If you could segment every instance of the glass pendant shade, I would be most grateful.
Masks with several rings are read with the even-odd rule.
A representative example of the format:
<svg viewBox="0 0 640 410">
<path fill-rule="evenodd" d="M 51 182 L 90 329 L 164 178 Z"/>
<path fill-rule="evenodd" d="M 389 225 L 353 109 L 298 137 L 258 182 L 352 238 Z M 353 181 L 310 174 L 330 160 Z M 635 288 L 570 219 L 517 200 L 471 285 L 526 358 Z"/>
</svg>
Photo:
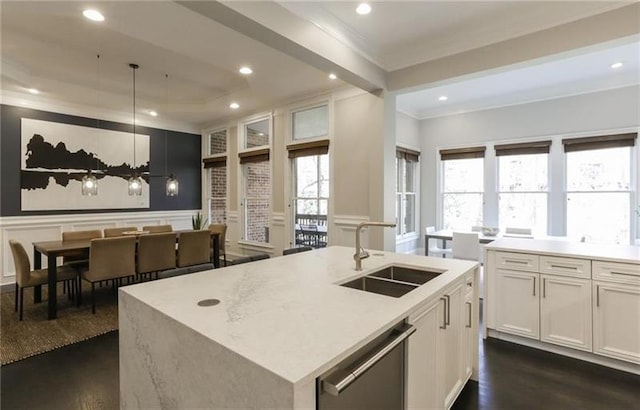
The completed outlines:
<svg viewBox="0 0 640 410">
<path fill-rule="evenodd" d="M 94 196 L 98 194 L 97 187 L 97 181 L 96 177 L 92 173 L 90 169 L 87 174 L 82 178 L 82 196 Z"/>
<path fill-rule="evenodd" d="M 179 192 L 179 183 L 177 179 L 174 174 L 171 174 L 168 178 L 166 182 L 166 195 L 169 196 L 177 196 Z"/>
<path fill-rule="evenodd" d="M 130 196 L 141 196 L 142 194 L 142 189 L 143 183 L 141 178 L 137 175 L 133 175 L 128 181 L 128 192 Z"/>
</svg>

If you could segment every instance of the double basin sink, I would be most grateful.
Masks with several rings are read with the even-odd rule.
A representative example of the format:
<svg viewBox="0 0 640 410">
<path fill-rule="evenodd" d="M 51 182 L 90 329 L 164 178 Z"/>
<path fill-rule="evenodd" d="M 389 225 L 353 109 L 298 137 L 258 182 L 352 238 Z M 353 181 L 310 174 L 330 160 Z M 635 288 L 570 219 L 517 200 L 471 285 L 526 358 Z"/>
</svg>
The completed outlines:
<svg viewBox="0 0 640 410">
<path fill-rule="evenodd" d="M 393 297 L 400 297 L 435 278 L 442 273 L 442 271 L 422 270 L 398 266 L 390 266 L 344 283 L 341 286 Z"/>
</svg>

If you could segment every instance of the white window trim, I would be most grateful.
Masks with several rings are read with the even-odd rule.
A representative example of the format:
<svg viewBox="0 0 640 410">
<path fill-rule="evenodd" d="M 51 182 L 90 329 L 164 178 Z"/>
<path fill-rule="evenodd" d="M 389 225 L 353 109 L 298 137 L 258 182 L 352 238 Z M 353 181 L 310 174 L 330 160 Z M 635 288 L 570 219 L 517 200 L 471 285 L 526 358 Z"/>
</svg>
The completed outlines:
<svg viewBox="0 0 640 410">
<path fill-rule="evenodd" d="M 402 233 L 400 235 L 396 235 L 396 243 L 400 244 L 410 240 L 414 240 L 420 237 L 420 200 L 421 196 L 420 191 L 420 174 L 421 162 L 419 161 L 413 163 L 414 181 L 414 190 L 412 193 L 415 197 L 414 224 L 414 232 Z M 420 152 L 420 150 L 412 147 L 404 146 L 397 144 L 398 147 L 410 149 Z M 398 193 L 402 195 L 406 195 L 406 192 L 399 192 L 397 190 L 395 194 L 397 198 Z M 402 225 L 401 232 L 404 227 L 399 217 L 398 223 Z M 396 182 L 397 180 L 397 174 L 396 176 Z M 397 166 L 396 171 L 397 173 Z"/>
<path fill-rule="evenodd" d="M 230 196 L 229 194 L 230 180 L 229 163 L 228 152 L 229 154 L 230 131 L 229 127 L 225 126 L 207 129 L 203 132 L 205 143 L 201 149 L 202 155 L 201 159 L 214 158 L 219 158 L 223 157 L 227 159 L 226 166 L 227 170 L 226 175 L 226 188 L 227 186 L 225 197 L 225 214 L 228 220 Z M 203 184 L 201 192 L 205 192 L 207 194 L 201 196 L 203 200 L 202 209 L 206 209 L 206 213 L 209 223 L 211 223 L 211 207 L 210 203 L 213 198 L 211 195 L 211 180 L 209 170 L 202 168 L 201 177 L 202 184 Z M 226 143 L 226 150 L 224 153 L 210 154 L 211 134 L 213 134 L 221 131 L 225 131 L 227 140 Z"/>
</svg>

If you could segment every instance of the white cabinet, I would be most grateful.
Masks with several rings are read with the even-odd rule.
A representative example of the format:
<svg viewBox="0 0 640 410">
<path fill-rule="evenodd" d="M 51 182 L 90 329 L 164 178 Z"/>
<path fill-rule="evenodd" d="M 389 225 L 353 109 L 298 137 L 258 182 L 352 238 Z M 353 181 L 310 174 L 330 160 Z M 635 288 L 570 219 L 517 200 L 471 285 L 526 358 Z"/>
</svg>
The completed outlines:
<svg viewBox="0 0 640 410">
<path fill-rule="evenodd" d="M 496 312 L 496 326 L 497 330 L 537 339 L 539 338 L 539 273 L 498 269 L 495 272 L 496 290 L 495 294 L 496 299 L 492 305 Z"/>
<path fill-rule="evenodd" d="M 460 281 L 448 288 L 432 303 L 409 318 L 408 322 L 416 327 L 416 331 L 408 340 L 407 369 L 407 409 L 449 409 L 470 377 L 475 359 L 474 349 L 477 349 L 477 333 L 473 335 L 473 330 L 478 328 L 472 322 L 470 328 L 466 327 L 472 314 L 477 311 L 473 303 L 473 293 L 465 292 L 466 282 Z"/>
<path fill-rule="evenodd" d="M 582 350 L 591 351 L 592 347 L 591 292 L 591 280 L 544 274 L 540 276 L 542 288 L 540 306 L 540 340 L 547 342 Z"/>
<path fill-rule="evenodd" d="M 593 308 L 594 344 L 593 349 L 594 353 L 635 363 L 640 363 L 640 287 L 633 285 L 593 281 Z"/>
</svg>

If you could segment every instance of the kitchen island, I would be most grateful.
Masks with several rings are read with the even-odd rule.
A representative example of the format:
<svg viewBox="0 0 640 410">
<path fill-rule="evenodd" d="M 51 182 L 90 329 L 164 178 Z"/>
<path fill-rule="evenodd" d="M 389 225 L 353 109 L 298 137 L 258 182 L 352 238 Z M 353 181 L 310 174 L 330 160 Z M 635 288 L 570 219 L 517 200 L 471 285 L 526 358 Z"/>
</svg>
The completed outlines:
<svg viewBox="0 0 640 410">
<path fill-rule="evenodd" d="M 424 327 L 409 339 L 408 355 L 407 405 L 418 408 L 424 383 L 437 385 L 440 397 L 431 398 L 446 407 L 454 400 L 472 372 L 477 375 L 477 331 L 478 320 L 477 277 L 478 264 L 474 262 L 372 251 L 371 257 L 363 260 L 363 272 L 354 271 L 353 248 L 329 247 L 324 249 L 119 288 L 120 378 L 121 408 L 186 408 L 316 408 L 316 378 L 402 321 L 423 320 L 428 317 L 425 307 L 433 307 L 434 315 L 447 321 L 433 329 Z M 441 272 L 435 278 L 400 297 L 392 297 L 340 286 L 350 280 L 391 265 Z M 421 368 L 420 358 L 425 356 L 434 363 L 443 353 L 433 357 L 412 341 L 427 337 L 432 330 L 444 335 L 439 348 L 448 349 L 456 345 L 467 353 L 453 352 L 447 365 L 447 379 L 437 383 L 419 379 L 423 373 L 438 375 L 434 368 Z"/>
</svg>

